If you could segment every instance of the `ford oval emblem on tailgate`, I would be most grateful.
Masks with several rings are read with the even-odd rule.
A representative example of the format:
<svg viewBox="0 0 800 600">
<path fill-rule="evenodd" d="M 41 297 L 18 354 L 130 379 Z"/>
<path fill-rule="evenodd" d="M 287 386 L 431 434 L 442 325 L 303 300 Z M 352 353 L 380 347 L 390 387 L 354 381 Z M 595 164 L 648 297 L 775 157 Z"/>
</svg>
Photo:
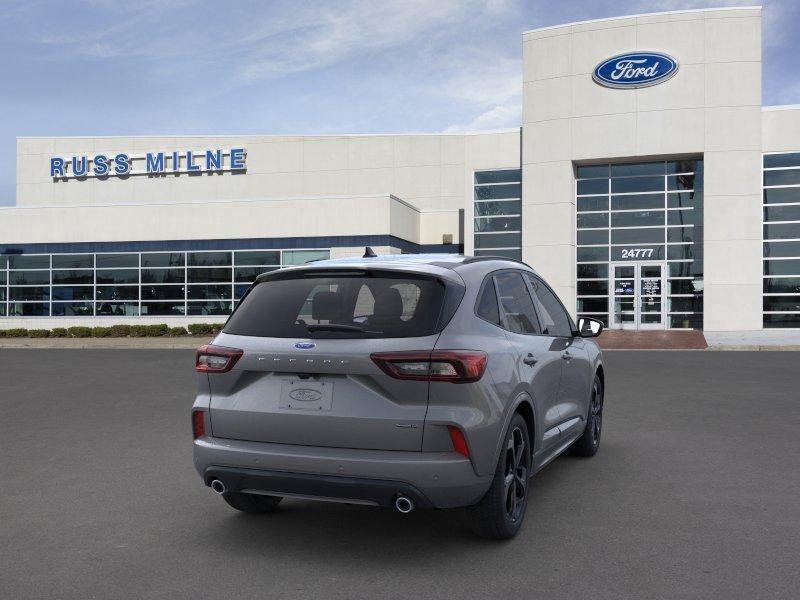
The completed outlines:
<svg viewBox="0 0 800 600">
<path fill-rule="evenodd" d="M 319 401 L 322 397 L 322 393 L 318 391 L 313 389 L 302 388 L 300 389 L 292 390 L 288 395 L 294 400 L 304 402 L 314 402 Z"/>
<path fill-rule="evenodd" d="M 294 344 L 295 348 L 300 349 L 310 349 L 315 348 L 316 344 L 312 342 L 299 342 Z"/>
</svg>

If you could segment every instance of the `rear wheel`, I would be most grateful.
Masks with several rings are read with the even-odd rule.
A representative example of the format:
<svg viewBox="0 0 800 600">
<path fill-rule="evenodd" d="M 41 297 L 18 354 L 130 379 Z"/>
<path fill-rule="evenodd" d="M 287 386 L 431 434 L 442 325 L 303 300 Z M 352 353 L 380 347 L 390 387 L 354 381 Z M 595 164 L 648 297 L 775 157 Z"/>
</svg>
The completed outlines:
<svg viewBox="0 0 800 600">
<path fill-rule="evenodd" d="M 510 539 L 520 530 L 523 521 L 527 504 L 531 458 L 529 436 L 526 424 L 521 415 L 515 414 L 506 432 L 503 447 L 491 486 L 484 497 L 477 504 L 467 508 L 467 515 L 473 530 L 479 536 L 492 539 Z"/>
<path fill-rule="evenodd" d="M 573 455 L 584 457 L 592 457 L 598 452 L 602 428 L 603 398 L 603 388 L 599 376 L 595 375 L 587 420 L 583 434 L 575 441 L 570 450 Z"/>
<path fill-rule="evenodd" d="M 267 513 L 273 511 L 281 501 L 282 497 L 255 494 L 249 494 L 238 492 L 225 492 L 222 496 L 225 501 L 233 508 L 246 513 L 255 514 Z"/>
</svg>

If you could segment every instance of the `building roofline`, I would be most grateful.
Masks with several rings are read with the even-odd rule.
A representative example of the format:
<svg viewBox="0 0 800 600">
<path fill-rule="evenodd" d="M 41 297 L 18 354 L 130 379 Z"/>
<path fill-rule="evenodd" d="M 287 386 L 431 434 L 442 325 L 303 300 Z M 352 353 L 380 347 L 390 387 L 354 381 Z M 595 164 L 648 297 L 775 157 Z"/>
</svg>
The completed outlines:
<svg viewBox="0 0 800 600">
<path fill-rule="evenodd" d="M 750 6 L 720 7 L 715 8 L 683 9 L 679 10 L 634 14 L 577 21 L 537 28 L 523 31 L 523 36 L 529 33 L 544 31 L 577 25 L 634 18 L 637 17 L 645 17 L 674 14 L 695 13 L 701 13 L 717 11 L 733 10 L 745 10 L 762 9 L 762 5 L 754 5 Z"/>
<path fill-rule="evenodd" d="M 762 111 L 770 111 L 793 110 L 800 110 L 800 104 L 787 104 L 783 105 L 776 105 L 762 106 Z"/>
</svg>

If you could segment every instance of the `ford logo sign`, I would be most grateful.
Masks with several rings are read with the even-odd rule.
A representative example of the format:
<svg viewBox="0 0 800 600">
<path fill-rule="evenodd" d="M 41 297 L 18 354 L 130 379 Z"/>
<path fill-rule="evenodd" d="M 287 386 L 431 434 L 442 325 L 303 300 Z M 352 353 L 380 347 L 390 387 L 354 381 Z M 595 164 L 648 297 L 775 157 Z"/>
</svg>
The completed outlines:
<svg viewBox="0 0 800 600">
<path fill-rule="evenodd" d="M 290 392 L 289 396 L 294 400 L 302 402 L 314 402 L 319 401 L 322 397 L 322 393 L 316 390 L 312 389 L 302 388 L 304 389 L 297 389 Z"/>
<path fill-rule="evenodd" d="M 312 342 L 297 342 L 299 343 L 295 343 L 294 347 L 298 349 L 310 349 L 315 348 L 316 344 Z"/>
<path fill-rule="evenodd" d="M 678 62 L 673 58 L 665 54 L 650 52 L 638 52 L 618 55 L 608 59 L 601 63 L 594 69 L 593 78 L 596 83 L 609 88 L 638 88 L 650 86 L 663 82 L 675 75 L 678 69 Z"/>
</svg>

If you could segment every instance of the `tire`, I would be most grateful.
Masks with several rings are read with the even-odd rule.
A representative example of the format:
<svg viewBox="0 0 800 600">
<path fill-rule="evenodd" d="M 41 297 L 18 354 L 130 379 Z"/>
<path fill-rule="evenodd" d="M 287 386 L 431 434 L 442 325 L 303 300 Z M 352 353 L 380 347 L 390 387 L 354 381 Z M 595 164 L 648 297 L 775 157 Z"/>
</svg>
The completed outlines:
<svg viewBox="0 0 800 600">
<path fill-rule="evenodd" d="M 253 494 L 248 494 L 237 492 L 225 492 L 222 496 L 225 501 L 233 508 L 239 511 L 251 514 L 259 514 L 271 512 L 276 508 L 281 501 L 282 497 Z"/>
<path fill-rule="evenodd" d="M 529 479 L 531 471 L 531 446 L 527 425 L 520 414 L 515 414 L 511 421 L 505 434 L 503 447 L 490 488 L 478 503 L 466 509 L 471 528 L 479 536 L 490 539 L 509 539 L 515 536 L 521 527 L 527 506 Z"/>
<path fill-rule="evenodd" d="M 598 452 L 602 430 L 603 394 L 603 386 L 598 375 L 595 375 L 591 395 L 588 415 L 585 428 L 581 436 L 573 444 L 570 449 L 571 454 L 582 457 L 592 457 Z"/>
</svg>

